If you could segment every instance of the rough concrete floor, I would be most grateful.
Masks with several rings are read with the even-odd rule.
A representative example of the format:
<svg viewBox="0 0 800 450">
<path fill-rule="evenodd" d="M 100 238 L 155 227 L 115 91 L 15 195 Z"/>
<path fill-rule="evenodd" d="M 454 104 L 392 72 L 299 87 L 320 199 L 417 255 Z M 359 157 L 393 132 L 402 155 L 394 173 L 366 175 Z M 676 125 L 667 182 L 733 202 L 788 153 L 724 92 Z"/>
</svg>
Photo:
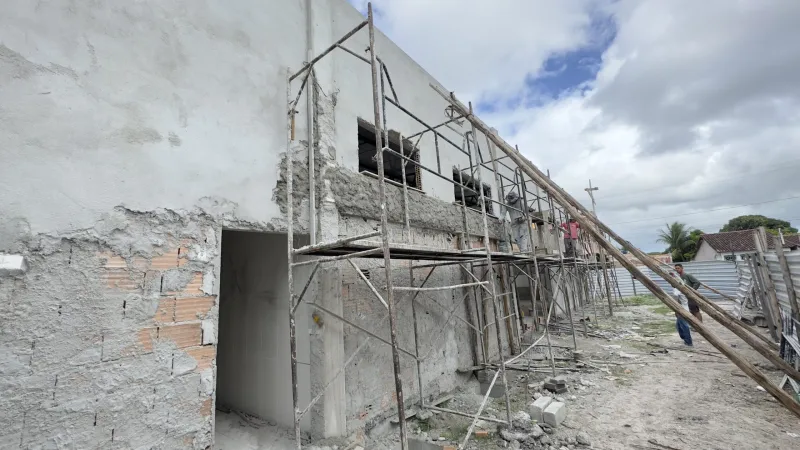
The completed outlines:
<svg viewBox="0 0 800 450">
<path fill-rule="evenodd" d="M 695 450 L 700 449 L 800 449 L 800 421 L 776 402 L 699 335 L 694 332 L 695 348 L 688 352 L 674 329 L 674 315 L 653 298 L 641 298 L 619 311 L 613 319 L 603 318 L 589 328 L 590 336 L 585 338 L 578 334 L 578 346 L 594 367 L 577 367 L 575 363 L 561 362 L 560 366 L 576 370 L 567 373 L 569 392 L 560 395 L 568 406 L 567 420 L 548 436 L 549 445 L 542 445 L 540 440 L 517 443 L 507 442 L 490 423 L 480 424 L 491 433 L 488 438 L 472 440 L 467 448 L 476 449 L 510 448 L 599 449 Z M 434 414 L 430 419 L 413 421 L 414 436 L 423 440 L 453 445 L 462 439 L 470 420 L 448 415 Z M 510 372 L 512 412 L 523 411 L 537 393 L 543 392 L 540 384 L 550 374 Z M 715 332 L 763 370 L 774 382 L 778 382 L 783 375 L 726 329 L 714 323 L 709 325 Z M 477 409 L 481 397 L 472 392 L 463 392 L 443 406 L 464 411 Z M 505 414 L 502 398 L 489 403 L 487 414 L 502 418 Z M 396 449 L 396 438 L 390 437 L 373 448 Z M 554 344 L 572 346 L 571 334 L 556 337 Z M 575 440 L 579 432 L 590 442 L 590 446 L 581 445 Z M 532 365 L 543 366 L 543 361 L 533 361 Z M 668 347 L 666 354 L 660 346 Z"/>
<path fill-rule="evenodd" d="M 296 450 L 292 433 L 257 418 L 234 412 L 224 412 L 217 409 L 215 423 L 215 450 Z"/>
</svg>

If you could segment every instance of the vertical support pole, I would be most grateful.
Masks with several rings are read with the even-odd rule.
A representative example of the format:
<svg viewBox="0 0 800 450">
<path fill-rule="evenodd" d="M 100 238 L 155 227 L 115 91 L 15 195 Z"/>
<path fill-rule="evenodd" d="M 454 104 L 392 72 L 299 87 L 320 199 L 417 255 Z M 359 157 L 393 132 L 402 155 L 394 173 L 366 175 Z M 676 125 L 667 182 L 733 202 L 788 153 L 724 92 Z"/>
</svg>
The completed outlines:
<svg viewBox="0 0 800 450">
<path fill-rule="evenodd" d="M 437 133 L 434 133 L 434 140 L 436 156 L 437 164 L 437 171 L 441 176 L 442 174 L 440 156 L 439 146 L 438 135 Z"/>
<path fill-rule="evenodd" d="M 783 279 L 787 289 L 788 297 L 791 310 L 794 317 L 800 323 L 800 308 L 798 305 L 797 295 L 791 275 L 789 264 L 783 249 L 783 235 L 781 231 L 779 238 L 776 243 L 776 252 L 781 268 Z"/>
<path fill-rule="evenodd" d="M 393 365 L 397 400 L 398 417 L 400 429 L 400 440 L 401 450 L 407 450 L 407 427 L 405 413 L 400 363 L 396 331 L 396 316 L 392 278 L 390 247 L 389 245 L 388 212 L 386 206 L 386 190 L 384 176 L 384 155 L 381 128 L 381 112 L 379 100 L 383 94 L 379 92 L 378 83 L 378 65 L 376 59 L 374 19 L 372 5 L 368 3 L 368 22 L 370 61 L 372 80 L 374 119 L 376 131 L 376 151 L 378 170 L 379 199 L 381 207 L 381 232 L 387 289 L 386 300 L 388 307 L 390 331 L 390 340 L 392 348 Z"/>
<path fill-rule="evenodd" d="M 508 424 L 511 425 L 511 410 L 509 392 L 510 390 L 507 381 L 507 377 L 505 361 L 500 332 L 500 311 L 497 303 L 496 280 L 490 245 L 486 207 L 486 202 L 482 187 L 481 186 L 479 196 L 483 222 L 484 243 L 486 248 L 487 269 L 488 271 L 487 276 L 489 283 L 491 293 L 497 343 L 500 362 L 501 377 L 505 390 L 505 401 L 507 420 Z M 508 336 L 509 346 L 512 338 L 512 336 Z"/>
<path fill-rule="evenodd" d="M 769 269 L 764 255 L 766 250 L 768 250 L 768 243 L 764 227 L 759 227 L 753 234 L 758 260 L 758 264 L 766 293 L 767 306 L 770 308 L 773 321 L 774 330 L 771 330 L 774 340 L 779 342 L 782 334 L 782 325 L 780 307 L 777 297 L 774 284 L 769 272 Z"/>
<path fill-rule="evenodd" d="M 424 408 L 424 402 L 423 381 L 421 371 L 421 366 L 422 362 L 419 357 L 420 353 L 418 319 L 416 309 L 416 302 L 412 300 L 411 304 L 414 335 L 415 350 L 419 397 L 419 407 Z M 404 232 L 407 243 L 412 244 L 409 211 L 407 177 L 406 173 L 407 161 L 401 158 L 402 181 L 403 191 L 404 225 Z M 410 286 L 414 287 L 413 261 L 409 261 L 409 272 Z M 401 154 L 405 155 L 404 135 L 399 134 Z M 407 294 L 412 297 L 415 293 L 411 291 Z M 384 122 L 386 119 L 384 103 Z"/>
<path fill-rule="evenodd" d="M 567 308 L 568 317 L 570 322 L 570 331 L 571 331 L 574 349 L 577 350 L 577 342 L 575 333 L 575 329 L 571 305 L 571 301 L 568 292 L 569 290 L 567 285 L 562 285 L 562 291 L 564 295 L 565 299 L 565 303 Z M 562 273 L 565 273 L 566 269 L 564 262 L 563 252 L 559 252 L 559 263 Z M 561 279 L 563 280 L 563 275 Z"/>
<path fill-rule="evenodd" d="M 315 102 L 316 84 L 315 75 L 313 67 L 308 67 L 308 87 L 306 92 L 307 108 L 307 128 L 308 151 L 307 160 L 309 175 L 309 227 L 310 245 L 316 244 L 317 224 L 316 195 L 315 144 L 315 131 L 316 107 Z M 314 57 L 314 35 L 313 12 L 312 1 L 308 0 L 306 3 L 307 12 L 306 17 L 307 61 L 310 63 Z"/>
<path fill-rule="evenodd" d="M 288 286 L 290 347 L 292 392 L 294 419 L 294 429 L 296 445 L 298 450 L 302 449 L 298 399 L 298 379 L 296 333 L 295 310 L 295 298 L 293 280 L 293 227 L 294 223 L 293 210 L 293 158 L 291 144 L 293 134 L 290 129 L 286 150 L 287 206 L 287 251 L 288 269 L 287 280 Z M 289 74 L 287 74 L 287 103 L 291 101 Z M 292 110 L 290 119 L 295 118 Z"/>
</svg>

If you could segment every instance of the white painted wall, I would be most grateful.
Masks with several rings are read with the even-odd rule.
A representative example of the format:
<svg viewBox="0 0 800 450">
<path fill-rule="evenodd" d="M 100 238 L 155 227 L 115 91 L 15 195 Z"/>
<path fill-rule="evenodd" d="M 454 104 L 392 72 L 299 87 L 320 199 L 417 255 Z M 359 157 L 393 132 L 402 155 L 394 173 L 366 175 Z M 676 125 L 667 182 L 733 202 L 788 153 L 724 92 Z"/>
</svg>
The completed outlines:
<svg viewBox="0 0 800 450">
<path fill-rule="evenodd" d="M 25 218 L 34 234 L 91 227 L 101 215 L 120 205 L 142 212 L 158 208 L 224 210 L 245 221 L 267 222 L 281 216 L 272 196 L 281 154 L 286 148 L 286 70 L 298 71 L 306 57 L 305 2 L 243 0 L 106 2 L 80 7 L 67 0 L 34 3 L 23 0 L 4 1 L 0 27 L 0 131 L 2 160 L 15 162 L 0 166 L 0 209 L 4 216 Z M 369 65 L 343 52 L 336 50 L 314 67 L 325 96 L 336 96 L 334 146 L 337 161 L 353 171 L 358 169 L 356 117 L 374 121 Z M 447 103 L 429 87 L 437 81 L 379 31 L 376 36 L 377 51 L 389 68 L 400 102 L 431 125 L 444 122 Z M 345 0 L 314 0 L 313 43 L 318 53 L 365 18 Z M 468 157 L 440 139 L 441 174 L 451 178 L 453 166 L 468 167 Z M 452 184 L 423 172 L 423 188 L 427 194 L 447 202 L 454 201 Z M 388 104 L 388 127 L 409 135 L 425 127 Z M 421 140 L 421 162 L 432 169 L 438 166 L 431 133 Z M 345 44 L 361 54 L 368 43 L 366 27 Z M 299 140 L 305 139 L 305 101 L 302 97 L 295 129 Z M 500 192 L 487 168 L 480 173 L 496 197 Z M 445 127 L 440 131 L 461 146 L 463 136 Z M 489 154 L 484 135 L 477 137 L 485 159 Z M 299 79 L 292 84 L 292 99 L 299 86 Z M 466 121 L 458 130 L 463 133 L 470 129 Z"/>
<path fill-rule="evenodd" d="M 39 2 L 5 0 L 0 19 L 0 155 L 0 209 L 5 217 L 25 217 L 34 232 L 90 227 L 100 216 L 120 204 L 139 211 L 158 208 L 191 209 L 196 205 L 233 208 L 240 219 L 266 222 L 280 214 L 270 195 L 275 183 L 280 152 L 285 151 L 285 73 L 287 66 L 298 67 L 305 58 L 304 2 L 280 2 L 280 9 L 256 0 L 93 2 L 91 6 L 66 0 Z"/>
<path fill-rule="evenodd" d="M 223 235 L 222 271 L 220 293 L 219 335 L 217 363 L 217 401 L 219 405 L 246 412 L 288 427 L 293 426 L 288 313 L 286 235 L 274 234 L 225 231 Z M 310 358 L 307 314 L 305 304 L 297 309 L 298 380 L 300 405 L 306 405 L 310 400 Z M 299 269 L 295 271 L 297 291 L 302 288 L 308 276 L 307 270 Z M 303 428 L 308 429 L 310 423 L 308 414 L 304 419 Z M 312 287 L 306 295 L 315 295 Z"/>
<path fill-rule="evenodd" d="M 706 241 L 702 241 L 693 261 L 704 261 L 721 260 L 722 258 Z"/>
</svg>

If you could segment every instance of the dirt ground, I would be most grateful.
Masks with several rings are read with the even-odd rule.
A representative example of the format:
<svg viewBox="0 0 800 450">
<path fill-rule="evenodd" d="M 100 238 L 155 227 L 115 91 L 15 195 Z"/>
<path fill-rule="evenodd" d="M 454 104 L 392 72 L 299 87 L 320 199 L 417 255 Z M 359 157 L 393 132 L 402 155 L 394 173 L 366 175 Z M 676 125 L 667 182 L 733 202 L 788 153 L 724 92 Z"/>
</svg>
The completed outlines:
<svg viewBox="0 0 800 450">
<path fill-rule="evenodd" d="M 480 449 L 507 448 L 566 448 L 683 450 L 696 449 L 800 449 L 800 420 L 780 405 L 697 333 L 693 333 L 694 348 L 685 347 L 677 335 L 674 315 L 654 298 L 636 298 L 625 307 L 617 309 L 614 318 L 600 318 L 595 324 L 592 316 L 588 328 L 589 336 L 584 339 L 581 326 L 576 337 L 578 349 L 583 350 L 583 368 L 574 362 L 558 361 L 559 366 L 571 371 L 567 373 L 569 392 L 560 395 L 568 407 L 567 418 L 561 426 L 546 433 L 544 439 L 529 439 L 516 442 L 503 438 L 497 427 L 482 421 L 478 429 L 489 431 L 488 437 L 472 439 L 467 448 Z M 412 419 L 412 437 L 423 441 L 457 445 L 466 433 L 470 420 L 447 414 L 434 414 L 430 417 Z M 520 417 L 537 392 L 549 395 L 540 385 L 551 373 L 508 371 L 513 413 Z M 706 318 L 712 330 L 763 371 L 777 384 L 783 375 L 728 330 Z M 476 411 L 482 397 L 474 391 L 461 393 L 441 406 L 462 411 Z M 485 412 L 488 417 L 505 418 L 504 398 L 492 399 Z M 571 332 L 554 337 L 553 344 L 564 346 L 558 355 L 570 356 L 573 343 Z M 369 444 L 368 448 L 395 448 L 396 439 Z M 539 356 L 524 364 L 544 368 L 549 364 Z M 579 433 L 585 445 L 580 444 L 575 440 Z"/>
</svg>

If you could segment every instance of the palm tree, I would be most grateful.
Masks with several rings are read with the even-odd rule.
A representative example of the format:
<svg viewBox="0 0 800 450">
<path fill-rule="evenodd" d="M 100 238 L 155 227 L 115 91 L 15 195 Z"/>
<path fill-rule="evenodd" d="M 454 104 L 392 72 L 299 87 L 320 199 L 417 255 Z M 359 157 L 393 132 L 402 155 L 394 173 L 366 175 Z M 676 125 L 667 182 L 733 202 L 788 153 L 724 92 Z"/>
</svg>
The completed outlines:
<svg viewBox="0 0 800 450">
<path fill-rule="evenodd" d="M 691 250 L 691 244 L 689 227 L 686 224 L 678 222 L 674 222 L 671 224 L 666 224 L 664 229 L 660 229 L 657 241 L 668 245 L 666 252 L 671 252 L 674 261 L 678 262 L 685 261 L 684 254 Z"/>
</svg>

